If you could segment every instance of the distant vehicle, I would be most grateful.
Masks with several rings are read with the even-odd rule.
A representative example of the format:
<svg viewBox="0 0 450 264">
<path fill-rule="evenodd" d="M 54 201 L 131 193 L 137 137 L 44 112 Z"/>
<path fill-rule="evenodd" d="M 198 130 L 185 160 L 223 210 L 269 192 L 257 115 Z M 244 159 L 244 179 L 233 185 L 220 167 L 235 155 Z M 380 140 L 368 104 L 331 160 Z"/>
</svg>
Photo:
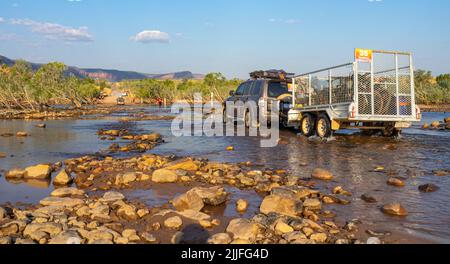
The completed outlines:
<svg viewBox="0 0 450 264">
<path fill-rule="evenodd" d="M 237 109 L 238 105 L 234 104 L 236 108 L 232 110 L 226 109 L 227 102 L 231 102 L 236 103 L 240 101 L 244 103 L 251 101 L 256 102 L 259 114 L 261 108 L 264 108 L 263 113 L 265 120 L 271 121 L 271 114 L 272 104 L 279 103 L 280 99 L 291 96 L 288 86 L 294 74 L 289 74 L 282 70 L 270 70 L 268 71 L 257 71 L 250 73 L 251 79 L 241 84 L 236 91 L 230 92 L 230 97 L 226 101 L 224 107 L 224 122 L 229 120 L 236 121 L 243 121 L 248 128 L 253 124 L 259 124 L 259 120 L 252 120 L 252 116 L 249 109 Z M 234 115 L 230 117 L 229 113 L 234 113 Z"/>
<path fill-rule="evenodd" d="M 299 127 L 303 135 L 308 136 L 316 135 L 322 138 L 326 138 L 332 135 L 333 131 L 341 129 L 359 129 L 371 132 L 381 131 L 384 136 L 396 136 L 400 134 L 402 129 L 410 127 L 413 122 L 419 122 L 421 118 L 421 110 L 416 106 L 415 99 L 414 68 L 411 53 L 405 52 L 381 51 L 362 49 L 355 49 L 355 62 L 312 72 L 298 75 L 293 78 L 292 107 L 287 113 L 287 119 L 283 121 L 294 127 Z"/>
<path fill-rule="evenodd" d="M 126 104 L 125 99 L 124 97 L 118 97 L 117 100 L 117 105 L 125 105 Z"/>
</svg>

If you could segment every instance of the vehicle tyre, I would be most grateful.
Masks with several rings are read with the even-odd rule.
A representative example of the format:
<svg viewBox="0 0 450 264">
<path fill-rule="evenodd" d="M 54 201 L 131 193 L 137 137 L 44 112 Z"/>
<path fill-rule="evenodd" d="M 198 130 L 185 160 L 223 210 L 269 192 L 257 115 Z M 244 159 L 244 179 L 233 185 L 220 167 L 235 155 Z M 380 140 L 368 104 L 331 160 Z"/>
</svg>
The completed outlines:
<svg viewBox="0 0 450 264">
<path fill-rule="evenodd" d="M 320 115 L 317 121 L 316 128 L 316 134 L 321 138 L 326 138 L 330 137 L 332 133 L 331 124 L 330 120 L 327 115 L 323 114 L 321 115 Z"/>
<path fill-rule="evenodd" d="M 301 126 L 300 126 L 302 134 L 307 137 L 310 137 L 314 135 L 315 131 L 315 118 L 310 114 L 305 114 L 301 122 Z"/>
<path fill-rule="evenodd" d="M 382 132 L 383 136 L 386 137 L 399 137 L 401 134 L 401 130 L 394 128 L 396 127 L 389 126 L 385 128 Z"/>
</svg>

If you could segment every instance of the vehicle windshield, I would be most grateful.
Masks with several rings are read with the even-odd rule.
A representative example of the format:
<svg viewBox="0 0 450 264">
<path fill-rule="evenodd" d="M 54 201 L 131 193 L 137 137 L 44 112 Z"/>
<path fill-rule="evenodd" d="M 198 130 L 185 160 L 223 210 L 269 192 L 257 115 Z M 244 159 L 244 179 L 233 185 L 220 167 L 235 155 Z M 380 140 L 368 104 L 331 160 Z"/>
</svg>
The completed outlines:
<svg viewBox="0 0 450 264">
<path fill-rule="evenodd" d="M 273 98 L 277 98 L 282 95 L 290 92 L 286 83 L 274 82 L 270 82 L 269 84 L 268 93 L 268 97 Z"/>
</svg>

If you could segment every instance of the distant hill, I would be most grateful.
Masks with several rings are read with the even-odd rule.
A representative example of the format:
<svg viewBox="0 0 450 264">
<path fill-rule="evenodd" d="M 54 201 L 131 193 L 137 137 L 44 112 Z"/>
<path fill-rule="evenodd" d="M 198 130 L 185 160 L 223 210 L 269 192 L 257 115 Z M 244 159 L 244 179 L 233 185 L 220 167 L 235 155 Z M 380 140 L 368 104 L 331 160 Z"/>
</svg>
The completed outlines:
<svg viewBox="0 0 450 264">
<path fill-rule="evenodd" d="M 189 71 L 185 71 L 172 73 L 160 74 L 149 74 L 130 71 L 125 71 L 106 69 L 86 69 L 69 66 L 68 67 L 67 73 L 75 76 L 81 78 L 85 78 L 87 77 L 97 79 L 104 79 L 113 82 L 119 82 L 125 80 L 135 80 L 150 79 L 171 80 L 194 79 L 203 79 L 205 75 L 201 74 L 194 74 Z M 15 64 L 15 60 L 10 59 L 6 57 L 0 55 L 0 65 L 5 64 L 11 66 Z M 36 70 L 40 68 L 43 64 L 30 63 L 33 69 Z"/>
</svg>

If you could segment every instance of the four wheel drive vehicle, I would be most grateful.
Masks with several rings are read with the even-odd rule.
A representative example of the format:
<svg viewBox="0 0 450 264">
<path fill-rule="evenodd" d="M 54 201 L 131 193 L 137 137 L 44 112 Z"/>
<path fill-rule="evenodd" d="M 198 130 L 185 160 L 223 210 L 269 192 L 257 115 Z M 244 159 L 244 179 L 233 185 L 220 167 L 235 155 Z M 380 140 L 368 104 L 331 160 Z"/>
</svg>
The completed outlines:
<svg viewBox="0 0 450 264">
<path fill-rule="evenodd" d="M 386 136 L 397 136 L 402 129 L 410 127 L 412 122 L 419 122 L 421 118 L 421 113 L 415 102 L 414 71 L 411 53 L 402 52 L 380 51 L 355 49 L 355 62 L 299 75 L 293 78 L 292 104 L 293 108 L 288 111 L 287 123 L 291 126 L 300 127 L 302 133 L 306 136 L 316 135 L 323 138 L 329 137 L 334 130 L 353 128 L 360 129 L 372 132 L 380 131 Z"/>
<path fill-rule="evenodd" d="M 244 121 L 246 126 L 257 125 L 261 119 L 271 121 L 271 114 L 272 104 L 279 103 L 280 98 L 292 96 L 287 85 L 293 81 L 289 78 L 294 74 L 289 74 L 283 71 L 271 70 L 269 71 L 257 71 L 250 74 L 251 79 L 241 84 L 236 91 L 232 91 L 224 106 L 224 123 L 228 120 L 237 121 Z M 259 114 L 262 107 L 263 118 L 259 117 L 258 120 L 252 120 L 252 115 L 249 108 L 245 103 L 254 102 L 257 107 L 257 114 Z M 233 109 L 228 109 L 226 108 L 231 105 L 235 108 Z"/>
<path fill-rule="evenodd" d="M 125 105 L 126 104 L 125 99 L 124 97 L 119 97 L 117 100 L 117 105 Z"/>
</svg>

